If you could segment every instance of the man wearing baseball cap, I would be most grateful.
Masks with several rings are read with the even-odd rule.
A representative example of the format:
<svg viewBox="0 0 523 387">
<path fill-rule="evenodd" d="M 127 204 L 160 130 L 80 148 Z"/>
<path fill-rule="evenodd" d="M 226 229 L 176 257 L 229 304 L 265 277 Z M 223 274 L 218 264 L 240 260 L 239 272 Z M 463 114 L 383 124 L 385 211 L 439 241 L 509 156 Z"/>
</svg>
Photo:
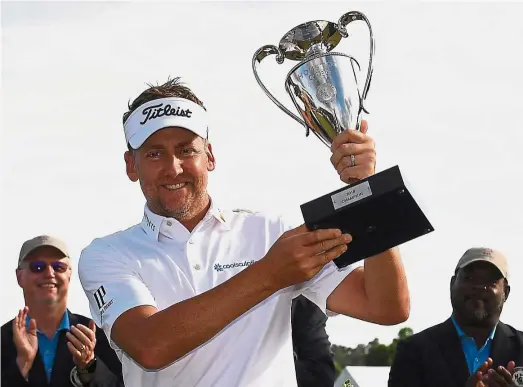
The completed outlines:
<svg viewBox="0 0 523 387">
<path fill-rule="evenodd" d="M 398 343 L 396 354 L 390 372 L 388 387 L 412 387 L 417 386 L 432 387 L 493 387 L 514 386 L 513 377 L 515 366 L 523 366 L 523 333 L 500 321 L 501 312 L 510 292 L 508 263 L 506 258 L 502 252 L 488 248 L 475 248 L 467 249 L 458 262 L 450 282 L 451 301 L 453 309 L 451 317 L 441 324 L 429 328 Z"/>
<path fill-rule="evenodd" d="M 13 320 L 3 325 L 1 329 L 1 346 L 2 386 L 116 386 L 121 385 L 121 365 L 101 330 L 97 331 L 94 322 L 86 317 L 71 313 L 67 308 L 67 299 L 72 270 L 70 255 L 64 242 L 51 236 L 41 235 L 24 242 L 20 251 L 16 271 L 18 284 L 23 290 L 25 306 Z"/>
</svg>

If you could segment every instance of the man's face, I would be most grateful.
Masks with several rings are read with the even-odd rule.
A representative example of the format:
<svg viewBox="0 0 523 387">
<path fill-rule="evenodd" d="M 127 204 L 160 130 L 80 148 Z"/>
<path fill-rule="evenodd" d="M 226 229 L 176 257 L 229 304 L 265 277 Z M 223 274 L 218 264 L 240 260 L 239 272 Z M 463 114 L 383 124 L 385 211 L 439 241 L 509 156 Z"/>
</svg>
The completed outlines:
<svg viewBox="0 0 523 387">
<path fill-rule="evenodd" d="M 490 326 L 498 321 L 505 301 L 508 296 L 510 290 L 509 285 L 505 286 L 504 279 L 498 269 L 493 265 L 487 262 L 474 262 L 459 270 L 456 276 L 451 279 L 451 301 L 455 312 L 465 324 L 476 326 Z"/>
<path fill-rule="evenodd" d="M 71 274 L 71 270 L 70 259 L 54 247 L 46 246 L 42 246 L 32 251 L 24 260 L 20 267 L 16 271 L 18 283 L 23 290 L 26 301 L 30 303 L 37 303 L 54 304 L 62 302 L 66 302 Z"/>
<path fill-rule="evenodd" d="M 139 149 L 132 153 L 127 152 L 125 156 L 128 177 L 133 181 L 139 180 L 150 211 L 165 217 L 172 217 L 182 221 L 191 219 L 205 209 L 209 201 L 207 194 L 208 172 L 214 170 L 215 162 L 210 144 L 206 144 L 202 138 L 183 128 L 166 128 L 158 131 L 149 137 Z"/>
</svg>

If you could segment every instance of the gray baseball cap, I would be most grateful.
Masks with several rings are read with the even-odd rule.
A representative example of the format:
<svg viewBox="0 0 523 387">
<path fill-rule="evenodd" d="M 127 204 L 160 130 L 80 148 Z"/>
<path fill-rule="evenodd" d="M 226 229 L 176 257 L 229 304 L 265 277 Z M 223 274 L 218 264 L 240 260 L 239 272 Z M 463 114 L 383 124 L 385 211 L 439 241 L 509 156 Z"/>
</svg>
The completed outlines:
<svg viewBox="0 0 523 387">
<path fill-rule="evenodd" d="M 499 251 L 487 248 L 469 248 L 460 259 L 456 267 L 456 271 L 474 262 L 482 261 L 491 263 L 493 265 L 500 271 L 504 278 L 508 278 L 508 264 L 505 255 Z"/>
<path fill-rule="evenodd" d="M 68 250 L 66 244 L 62 241 L 58 239 L 51 236 L 45 235 L 41 235 L 26 241 L 23 244 L 20 251 L 18 263 L 18 268 L 27 256 L 36 249 L 40 247 L 47 246 L 53 247 L 60 251 L 67 257 L 69 256 Z"/>
</svg>

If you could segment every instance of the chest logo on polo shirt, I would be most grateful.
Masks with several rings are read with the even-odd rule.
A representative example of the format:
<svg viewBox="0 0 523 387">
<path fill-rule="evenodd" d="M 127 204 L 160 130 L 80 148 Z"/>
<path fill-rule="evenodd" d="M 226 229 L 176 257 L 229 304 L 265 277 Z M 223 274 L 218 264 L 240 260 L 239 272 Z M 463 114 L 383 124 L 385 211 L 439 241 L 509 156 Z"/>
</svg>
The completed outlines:
<svg viewBox="0 0 523 387">
<path fill-rule="evenodd" d="M 256 261 L 252 260 L 250 261 L 236 262 L 228 264 L 223 265 L 219 263 L 215 263 L 214 268 L 214 270 L 220 272 L 225 270 L 234 268 L 239 267 L 246 267 L 251 265 L 255 263 L 255 262 Z"/>
<path fill-rule="evenodd" d="M 99 310 L 101 321 L 103 321 L 103 315 L 108 308 L 112 305 L 113 301 L 112 299 L 109 301 L 105 301 L 104 297 L 107 295 L 106 291 L 103 285 L 94 292 L 94 297 Z"/>
</svg>

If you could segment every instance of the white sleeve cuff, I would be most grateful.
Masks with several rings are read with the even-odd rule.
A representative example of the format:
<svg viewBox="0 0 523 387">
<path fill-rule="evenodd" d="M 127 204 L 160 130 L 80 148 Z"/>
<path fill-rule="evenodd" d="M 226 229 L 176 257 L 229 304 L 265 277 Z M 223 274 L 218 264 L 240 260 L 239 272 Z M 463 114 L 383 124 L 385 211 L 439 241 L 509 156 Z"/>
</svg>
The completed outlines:
<svg viewBox="0 0 523 387">
<path fill-rule="evenodd" d="M 341 269 L 338 269 L 334 262 L 331 262 L 324 267 L 314 278 L 298 286 L 296 290 L 298 293 L 302 294 L 317 305 L 326 315 L 331 316 L 338 315 L 334 312 L 327 310 L 327 300 L 330 295 L 345 278 L 355 269 L 363 265 L 363 261 L 360 261 L 354 264 L 349 265 Z"/>
</svg>

